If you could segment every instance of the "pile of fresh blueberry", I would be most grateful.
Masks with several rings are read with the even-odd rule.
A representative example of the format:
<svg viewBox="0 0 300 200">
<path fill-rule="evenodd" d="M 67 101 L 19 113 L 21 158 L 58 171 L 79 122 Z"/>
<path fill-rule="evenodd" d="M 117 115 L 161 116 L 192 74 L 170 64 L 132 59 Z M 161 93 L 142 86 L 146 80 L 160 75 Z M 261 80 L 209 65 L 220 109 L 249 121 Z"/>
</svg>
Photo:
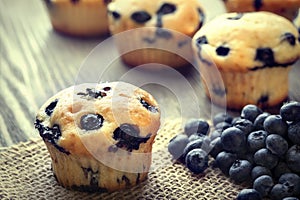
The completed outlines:
<svg viewBox="0 0 300 200">
<path fill-rule="evenodd" d="M 190 120 L 185 124 L 184 133 L 179 134 L 169 141 L 168 149 L 173 158 L 185 164 L 195 174 L 203 173 L 208 166 L 209 155 L 214 159 L 212 166 L 218 168 L 233 181 L 238 184 L 245 183 L 253 186 L 247 189 L 243 189 L 237 196 L 237 200 L 257 200 L 268 198 L 275 200 L 300 200 L 300 102 L 293 102 L 285 103 L 280 109 L 280 113 L 276 115 L 264 112 L 255 105 L 247 105 L 241 111 L 240 117 L 233 117 L 226 113 L 219 113 L 214 116 L 212 121 L 214 127 L 210 132 L 210 126 L 205 120 L 197 119 Z"/>
</svg>

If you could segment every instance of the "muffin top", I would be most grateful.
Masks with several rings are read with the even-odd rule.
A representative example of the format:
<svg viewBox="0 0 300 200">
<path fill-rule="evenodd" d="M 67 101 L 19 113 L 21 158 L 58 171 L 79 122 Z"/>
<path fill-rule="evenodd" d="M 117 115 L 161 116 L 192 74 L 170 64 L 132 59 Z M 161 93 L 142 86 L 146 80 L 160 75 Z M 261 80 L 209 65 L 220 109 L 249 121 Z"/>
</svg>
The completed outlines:
<svg viewBox="0 0 300 200">
<path fill-rule="evenodd" d="M 226 13 L 219 16 L 207 23 L 197 32 L 193 38 L 193 46 L 196 51 L 196 56 L 204 63 L 211 65 L 214 63 L 220 70 L 227 71 L 239 71 L 244 72 L 250 70 L 250 71 L 262 69 L 268 67 L 286 67 L 291 65 L 296 62 L 300 55 L 300 51 L 299 34 L 297 29 L 290 21 L 285 18 L 275 14 L 261 11 L 262 12 L 238 13 Z"/>
<path fill-rule="evenodd" d="M 101 156 L 109 153 L 114 154 L 120 152 L 150 152 L 152 147 L 153 142 L 160 125 L 160 111 L 157 103 L 153 97 L 147 92 L 137 87 L 125 82 L 113 82 L 109 83 L 102 83 L 98 84 L 88 83 L 73 86 L 63 90 L 49 99 L 39 110 L 36 117 L 35 127 L 39 132 L 44 141 L 52 143 L 57 149 L 66 154 L 84 155 L 88 156 L 94 154 Z"/>
<path fill-rule="evenodd" d="M 270 10 L 280 8 L 295 8 L 300 6 L 300 1 L 298 0 L 251 0 L 223 0 L 223 1 L 229 10 L 234 11 L 246 12 L 247 11 L 253 11 Z"/>
<path fill-rule="evenodd" d="M 109 20 L 111 32 L 115 34 L 126 30 L 143 27 L 154 27 L 170 29 L 180 32 L 187 35 L 191 36 L 202 26 L 204 19 L 204 14 L 203 10 L 201 6 L 197 0 L 191 0 L 187 1 L 183 0 L 138 0 L 140 1 L 132 0 L 115 0 L 108 5 Z"/>
</svg>

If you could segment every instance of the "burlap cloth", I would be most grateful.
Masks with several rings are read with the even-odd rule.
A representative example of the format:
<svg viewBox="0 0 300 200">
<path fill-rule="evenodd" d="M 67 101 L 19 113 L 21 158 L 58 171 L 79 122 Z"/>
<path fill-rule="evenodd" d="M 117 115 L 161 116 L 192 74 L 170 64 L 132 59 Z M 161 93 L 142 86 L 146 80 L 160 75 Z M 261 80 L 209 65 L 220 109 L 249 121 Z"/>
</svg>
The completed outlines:
<svg viewBox="0 0 300 200">
<path fill-rule="evenodd" d="M 0 148 L 0 199 L 78 199 L 82 200 L 87 199 L 150 199 L 185 199 L 216 200 L 235 199 L 237 194 L 244 186 L 234 184 L 217 169 L 210 167 L 206 170 L 204 174 L 198 175 L 192 174 L 186 167 L 179 163 L 172 161 L 171 157 L 167 150 L 167 145 L 170 139 L 181 131 L 182 122 L 178 119 L 165 121 L 157 136 L 153 149 L 153 160 L 152 167 L 147 180 L 134 188 L 112 193 L 86 193 L 77 191 L 67 190 L 60 186 L 56 181 L 51 170 L 51 162 L 50 157 L 44 144 L 41 139 L 31 139 L 30 141 L 5 148 Z"/>
</svg>

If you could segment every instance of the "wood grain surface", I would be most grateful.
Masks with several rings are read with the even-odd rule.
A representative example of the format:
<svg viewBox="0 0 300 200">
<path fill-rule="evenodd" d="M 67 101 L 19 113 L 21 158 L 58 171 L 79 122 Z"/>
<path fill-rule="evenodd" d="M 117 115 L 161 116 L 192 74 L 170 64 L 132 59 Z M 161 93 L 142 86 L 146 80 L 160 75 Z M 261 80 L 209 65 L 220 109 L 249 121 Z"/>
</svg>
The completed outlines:
<svg viewBox="0 0 300 200">
<path fill-rule="evenodd" d="M 9 146 L 32 137 L 38 137 L 38 133 L 34 129 L 35 114 L 41 105 L 51 96 L 62 89 L 83 82 L 106 81 L 124 80 L 138 85 L 152 93 L 161 105 L 163 118 L 178 117 L 190 118 L 195 117 L 209 119 L 213 113 L 223 109 L 213 106 L 205 96 L 199 82 L 200 76 L 197 68 L 191 66 L 187 68 L 178 70 L 172 70 L 172 74 L 168 69 L 160 71 L 151 70 L 146 73 L 129 67 L 123 64 L 118 57 L 118 53 L 112 41 L 108 37 L 84 39 L 65 36 L 53 31 L 44 5 L 42 0 L 23 1 L 19 0 L 0 0 L 0 49 L 1 53 L 0 66 L 0 146 Z M 290 99 L 300 100 L 300 67 L 298 62 L 293 68 L 290 77 Z M 223 8 L 217 0 L 206 1 L 202 0 L 204 4 L 210 11 L 208 15 L 208 20 L 212 18 L 219 13 L 224 12 Z M 111 60 L 109 66 L 104 64 Z M 230 111 L 233 115 L 239 112 Z M 158 83 L 154 80 L 164 80 Z M 152 80 L 148 77 L 157 77 Z"/>
</svg>

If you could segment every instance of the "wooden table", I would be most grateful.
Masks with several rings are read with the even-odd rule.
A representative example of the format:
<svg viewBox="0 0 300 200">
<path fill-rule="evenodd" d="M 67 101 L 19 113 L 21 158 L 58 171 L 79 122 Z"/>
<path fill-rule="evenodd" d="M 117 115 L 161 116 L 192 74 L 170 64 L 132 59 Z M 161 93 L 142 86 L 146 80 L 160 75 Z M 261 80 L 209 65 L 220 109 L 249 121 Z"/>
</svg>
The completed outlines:
<svg viewBox="0 0 300 200">
<path fill-rule="evenodd" d="M 152 93 L 161 105 L 163 119 L 173 117 L 181 117 L 185 118 L 196 117 L 210 119 L 212 113 L 224 110 L 213 105 L 205 96 L 200 83 L 200 76 L 197 68 L 192 66 L 178 71 L 167 69 L 160 71 L 151 70 L 146 72 L 133 69 L 123 64 L 119 59 L 115 57 L 118 53 L 113 43 L 108 37 L 87 39 L 68 37 L 53 31 L 42 0 L 29 1 L 11 0 L 0 0 L 0 49 L 1 53 L 0 68 L 0 146 L 9 146 L 18 142 L 27 140 L 32 137 L 38 137 L 38 133 L 34 128 L 35 115 L 40 106 L 51 96 L 60 90 L 78 83 L 84 82 L 105 81 L 124 80 L 138 85 Z M 300 100 L 300 71 L 299 62 L 293 67 L 290 77 L 290 99 Z M 218 0 L 208 1 L 203 0 L 205 6 L 209 7 L 210 11 L 208 19 L 224 11 Z M 108 67 L 103 65 L 113 57 Z M 238 112 L 231 112 L 237 115 Z M 95 51 L 90 53 L 96 47 Z M 155 82 L 158 80 L 163 82 Z"/>
</svg>

